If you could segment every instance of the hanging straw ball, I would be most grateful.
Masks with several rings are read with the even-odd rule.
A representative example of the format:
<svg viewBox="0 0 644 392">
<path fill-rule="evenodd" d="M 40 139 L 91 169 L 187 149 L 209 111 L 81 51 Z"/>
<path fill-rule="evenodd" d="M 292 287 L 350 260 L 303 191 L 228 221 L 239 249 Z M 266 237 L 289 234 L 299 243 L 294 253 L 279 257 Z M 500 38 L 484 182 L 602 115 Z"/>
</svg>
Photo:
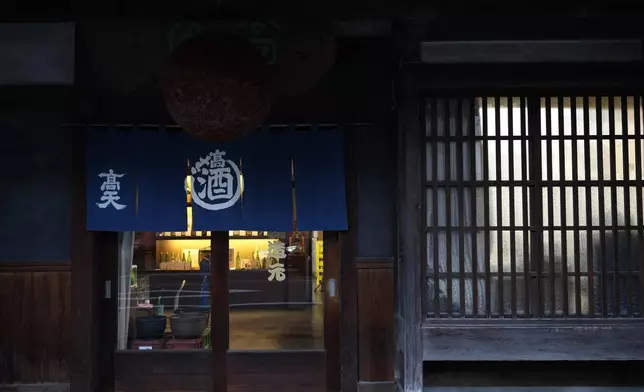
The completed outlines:
<svg viewBox="0 0 644 392">
<path fill-rule="evenodd" d="M 261 56 L 249 42 L 236 36 L 220 34 L 202 34 L 185 41 L 176 48 L 168 59 L 161 73 L 161 84 L 167 108 L 173 119 L 187 132 L 197 138 L 212 141 L 230 141 L 241 137 L 245 134 L 259 128 L 269 113 L 272 97 L 270 70 Z"/>
</svg>

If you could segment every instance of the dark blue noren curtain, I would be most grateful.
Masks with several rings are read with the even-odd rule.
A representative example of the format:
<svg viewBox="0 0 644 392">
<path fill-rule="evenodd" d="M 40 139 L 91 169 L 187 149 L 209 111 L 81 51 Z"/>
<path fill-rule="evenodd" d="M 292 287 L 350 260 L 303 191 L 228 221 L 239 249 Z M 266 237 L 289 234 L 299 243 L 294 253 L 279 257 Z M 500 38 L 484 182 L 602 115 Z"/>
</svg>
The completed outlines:
<svg viewBox="0 0 644 392">
<path fill-rule="evenodd" d="M 163 127 L 151 129 L 137 129 L 133 130 L 133 136 L 142 148 L 138 149 L 136 155 L 138 166 L 138 197 L 137 230 L 157 232 L 170 231 L 187 231 L 186 193 L 185 184 L 187 173 L 187 154 L 181 143 L 184 137 L 182 133 L 175 131 L 168 131 Z"/>
<path fill-rule="evenodd" d="M 345 190 L 344 139 L 344 128 L 323 129 L 315 126 L 309 131 L 294 131 L 293 136 L 295 191 L 297 229 L 302 231 L 317 230 L 344 230 L 348 228 Z"/>
<path fill-rule="evenodd" d="M 134 153 L 137 148 L 135 141 L 131 139 L 132 132 L 113 128 L 96 127 L 87 129 L 86 158 L 86 230 L 115 231 L 130 231 L 135 229 L 137 221 L 136 215 L 137 164 Z"/>
<path fill-rule="evenodd" d="M 289 141 L 289 133 L 285 130 L 271 131 L 267 126 L 260 131 L 254 132 L 243 141 L 243 150 L 242 167 L 244 187 L 242 198 L 243 229 L 250 230 L 273 231 L 293 231 L 293 208 L 291 162 L 291 153 Z"/>
<path fill-rule="evenodd" d="M 241 175 L 241 142 L 214 143 L 197 140 L 182 132 L 183 138 L 182 144 L 188 155 L 192 185 L 192 206 L 193 230 L 206 231 L 226 231 L 236 229 L 243 229 L 240 173 Z"/>
</svg>

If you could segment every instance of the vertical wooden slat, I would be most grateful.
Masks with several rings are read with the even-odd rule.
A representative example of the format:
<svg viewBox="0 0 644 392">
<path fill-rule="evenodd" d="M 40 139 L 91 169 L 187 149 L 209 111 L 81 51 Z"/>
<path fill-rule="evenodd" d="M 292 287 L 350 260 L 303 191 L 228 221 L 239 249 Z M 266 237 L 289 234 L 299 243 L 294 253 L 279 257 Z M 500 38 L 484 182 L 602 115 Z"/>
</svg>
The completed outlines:
<svg viewBox="0 0 644 392">
<path fill-rule="evenodd" d="M 22 274 L 14 274 L 14 277 L 17 281 L 15 287 L 15 299 L 21 304 L 16 308 L 21 308 L 23 311 L 16 315 L 11 316 L 18 318 L 20 327 L 17 331 L 17 343 L 14 351 L 19 354 L 15 356 L 16 376 L 17 380 L 25 380 L 28 382 L 39 378 L 37 374 L 34 374 L 37 370 L 28 357 L 33 355 L 30 351 L 29 346 L 31 339 L 28 338 L 34 333 L 34 316 L 31 312 L 25 311 L 30 305 L 35 303 L 32 288 L 38 282 L 33 282 L 33 273 L 26 273 Z"/>
<path fill-rule="evenodd" d="M 616 157 L 616 152 L 615 105 L 615 96 L 609 96 L 609 134 L 610 164 L 609 168 L 610 172 L 610 176 L 611 210 L 611 225 L 613 241 L 612 240 L 613 278 L 613 296 L 614 317 L 619 317 L 621 312 L 620 299 L 620 289 L 619 250 L 620 242 L 617 227 L 618 227 L 617 206 L 617 184 Z"/>
<path fill-rule="evenodd" d="M 588 287 L 588 303 L 590 316 L 595 316 L 595 275 L 593 239 L 592 220 L 593 213 L 592 206 L 592 188 L 589 182 L 588 182 L 585 188 L 586 194 L 586 206 L 587 241 L 586 245 L 587 255 Z M 591 172 L 590 155 L 591 151 L 590 144 L 590 100 L 588 96 L 583 96 L 583 103 L 584 139 L 584 161 L 586 177 L 586 182 L 591 180 Z"/>
<path fill-rule="evenodd" d="M 425 185 L 423 188 L 423 202 L 421 205 L 421 225 L 424 232 L 421 238 L 423 253 L 422 267 L 421 269 L 424 282 L 422 289 L 421 313 L 424 318 L 429 317 L 429 309 L 431 305 L 429 298 L 430 293 L 429 286 L 432 281 L 429 272 L 431 269 L 429 265 L 431 258 L 429 254 L 430 238 L 433 240 L 431 230 L 431 223 L 428 217 L 429 211 L 433 211 L 432 205 L 435 196 L 431 192 L 429 183 L 433 180 L 432 173 L 427 170 L 428 160 L 430 155 L 429 150 L 431 143 L 430 135 L 435 131 L 431 127 L 431 114 L 434 109 L 433 104 L 430 99 L 424 98 L 421 103 L 423 109 L 420 113 L 424 127 L 420 132 L 424 136 L 421 142 L 422 147 L 420 159 L 421 161 L 421 179 Z M 350 154 L 349 150 L 347 147 L 347 154 Z M 360 289 L 357 294 L 360 296 Z"/>
<path fill-rule="evenodd" d="M 621 96 L 621 103 L 622 136 L 623 174 L 623 179 L 625 184 L 624 188 L 625 224 L 628 229 L 625 231 L 626 235 L 626 245 L 628 257 L 625 264 L 626 278 L 624 282 L 627 296 L 626 309 L 628 317 L 633 317 L 633 301 L 632 278 L 631 262 L 637 258 L 632 249 L 631 232 L 631 218 L 630 189 L 629 182 L 630 178 L 629 155 L 629 128 L 628 115 L 629 111 L 628 102 L 629 97 Z M 613 202 L 617 205 L 617 199 Z"/>
<path fill-rule="evenodd" d="M 2 327 L 2 332 L 0 335 L 0 384 L 13 384 L 18 381 L 23 380 L 16 380 L 16 370 L 15 365 L 16 355 L 14 354 L 16 351 L 19 322 L 8 322 L 4 321 Z M 0 319 L 5 320 L 9 320 L 22 310 L 18 308 L 20 304 L 17 297 L 15 301 L 11 301 L 16 294 L 16 286 L 18 282 L 14 272 L 0 272 Z"/>
<path fill-rule="evenodd" d="M 544 313 L 543 276 L 544 257 L 543 252 L 543 236 L 544 232 L 543 228 L 542 187 L 542 167 L 540 163 L 542 154 L 541 135 L 541 103 L 544 100 L 537 96 L 528 98 L 528 116 L 529 126 L 528 131 L 530 143 L 530 161 L 534 163 L 530 165 L 530 176 L 533 183 L 530 199 L 532 208 L 531 215 L 531 265 L 530 269 L 533 276 L 531 284 L 533 314 L 537 317 L 543 317 Z"/>
<path fill-rule="evenodd" d="M 530 301 L 530 261 L 532 257 L 529 246 L 529 237 L 531 233 L 529 228 L 531 224 L 529 216 L 532 202 L 529 198 L 529 192 L 528 181 L 532 179 L 528 174 L 528 161 L 529 157 L 528 152 L 528 131 L 526 121 L 527 102 L 525 97 L 520 97 L 521 116 L 521 135 L 523 139 L 521 141 L 521 177 L 523 184 L 522 188 L 523 220 L 523 245 L 524 293 L 524 317 L 527 318 L 531 316 Z"/>
<path fill-rule="evenodd" d="M 491 282 L 490 259 L 490 222 L 489 218 L 490 212 L 489 199 L 489 180 L 488 149 L 490 143 L 488 125 L 488 106 L 487 97 L 482 97 L 482 111 L 483 117 L 482 121 L 483 145 L 483 157 L 482 162 L 483 166 L 484 198 L 484 245 L 485 281 L 485 306 L 486 316 L 490 317 L 492 312 L 491 307 Z"/>
<path fill-rule="evenodd" d="M 398 384 L 403 391 L 418 391 L 422 389 L 423 376 L 422 339 L 420 327 L 422 314 L 421 298 L 423 278 L 422 273 L 423 250 L 420 236 L 423 232 L 421 212 L 422 194 L 424 190 L 421 174 L 422 173 L 420 156 L 423 136 L 420 127 L 420 109 L 418 99 L 419 94 L 416 80 L 410 75 L 401 75 L 401 90 L 399 105 L 399 127 L 398 131 L 400 166 L 400 180 L 398 192 L 400 210 L 398 216 L 401 244 L 400 252 L 401 259 L 398 272 L 404 285 L 398 287 L 400 313 L 404 317 L 403 330 L 398 333 L 398 349 L 402 357 L 399 363 L 401 367 Z"/>
<path fill-rule="evenodd" d="M 639 251 L 644 253 L 644 224 L 641 222 L 644 217 L 644 203 L 642 199 L 643 195 L 644 181 L 644 177 L 642 163 L 642 144 L 644 141 L 644 134 L 642 131 L 641 117 L 642 113 L 642 106 L 641 96 L 635 94 L 634 101 L 634 107 L 635 113 L 634 120 L 635 148 L 635 166 L 636 188 L 636 205 L 638 220 L 638 235 Z M 638 254 L 639 268 L 640 296 L 639 294 L 640 317 L 644 317 L 644 262 L 642 262 L 642 253 Z"/>
<path fill-rule="evenodd" d="M 464 222 L 465 208 L 464 173 L 464 161 L 463 148 L 465 138 L 463 134 L 463 99 L 457 99 L 456 130 L 455 130 L 457 155 L 457 159 L 458 203 L 458 210 L 459 220 L 458 224 L 459 252 L 459 291 L 460 307 L 459 314 L 462 319 L 466 314 L 465 301 L 465 248 L 464 243 L 466 230 Z"/>
<path fill-rule="evenodd" d="M 606 247 L 605 232 L 606 228 L 605 217 L 604 172 L 603 174 L 604 163 L 603 140 L 602 112 L 603 110 L 603 100 L 601 96 L 596 96 L 596 106 L 598 145 L 598 171 L 599 217 L 600 249 L 598 259 L 600 263 L 600 271 L 601 313 L 603 318 L 607 316 L 607 286 L 606 282 L 607 278 L 607 273 L 605 260 L 606 254 Z"/>
<path fill-rule="evenodd" d="M 470 178 L 472 182 L 470 188 L 470 217 L 471 215 L 470 227 L 472 252 L 471 256 L 472 270 L 473 313 L 474 317 L 478 316 L 479 303 L 478 292 L 478 242 L 477 202 L 477 188 L 475 184 L 477 180 L 476 169 L 477 162 L 476 149 L 477 140 L 476 139 L 476 104 L 475 98 L 470 98 L 468 105 L 470 111 L 468 123 L 468 134 L 470 158 Z"/>
<path fill-rule="evenodd" d="M 421 313 L 423 318 L 428 318 L 431 304 L 429 300 L 430 296 L 430 285 L 432 281 L 430 275 L 430 264 L 431 257 L 429 254 L 430 238 L 433 242 L 433 237 L 431 231 L 431 223 L 428 217 L 429 211 L 433 211 L 432 205 L 435 197 L 431 192 L 429 183 L 433 180 L 432 173 L 427 170 L 429 152 L 431 141 L 430 136 L 433 131 L 431 127 L 431 114 L 434 109 L 430 99 L 424 98 L 421 103 L 423 109 L 419 114 L 422 118 L 423 127 L 420 132 L 424 139 L 420 141 L 422 146 L 420 159 L 421 161 L 421 179 L 424 184 L 421 208 L 421 225 L 423 232 L 421 239 L 422 243 L 423 256 L 421 270 L 424 281 L 421 287 L 422 289 Z M 350 149 L 346 149 L 347 158 L 350 158 Z M 358 309 L 359 314 L 357 318 L 360 318 L 360 309 Z M 360 252 L 356 251 L 356 257 Z M 358 289 L 358 297 L 360 292 Z M 359 357 L 363 357 L 360 353 Z"/>
<path fill-rule="evenodd" d="M 551 97 L 546 97 L 546 155 L 547 184 L 548 206 L 548 229 L 547 229 L 549 241 L 548 242 L 549 247 L 548 256 L 549 268 L 548 275 L 550 307 L 550 317 L 555 317 L 556 309 L 556 293 L 555 286 L 556 282 L 555 275 L 555 259 L 554 254 L 555 250 L 554 243 L 554 199 L 553 176 L 553 152 L 552 113 Z"/>
<path fill-rule="evenodd" d="M 557 97 L 558 103 L 559 157 L 560 165 L 559 169 L 560 193 L 560 223 L 562 227 L 561 232 L 561 250 L 562 254 L 561 265 L 561 274 L 562 306 L 563 316 L 566 317 L 569 315 L 568 293 L 568 270 L 567 265 L 568 261 L 567 254 L 567 215 L 565 178 L 566 168 L 565 144 L 564 133 L 565 126 L 564 117 L 564 108 L 565 104 L 563 96 Z M 557 314 L 553 309 L 553 316 Z"/>
<path fill-rule="evenodd" d="M 229 346 L 229 235 L 228 231 L 213 231 L 210 238 L 211 254 L 211 320 L 212 372 L 212 388 L 213 392 L 226 392 L 228 379 L 227 372 L 227 353 Z"/>
<path fill-rule="evenodd" d="M 445 192 L 445 207 L 446 225 L 445 229 L 446 235 L 446 250 L 445 254 L 446 260 L 446 292 L 447 316 L 452 318 L 453 300 L 453 278 L 452 251 L 452 215 L 451 194 L 452 188 L 448 186 L 444 188 Z M 448 183 L 452 181 L 451 152 L 451 144 L 450 140 L 451 132 L 451 119 L 452 115 L 451 106 L 451 101 L 447 98 L 444 105 L 445 109 L 444 125 L 445 147 L 444 169 L 445 167 L 445 179 Z"/>
<path fill-rule="evenodd" d="M 511 296 L 511 313 L 513 318 L 517 318 L 517 284 L 516 257 L 515 214 L 516 212 L 514 186 L 515 181 L 514 160 L 514 142 L 515 140 L 513 122 L 513 97 L 508 97 L 508 135 L 509 133 L 508 149 L 509 180 L 511 184 L 509 187 L 510 211 L 509 217 L 510 231 L 510 240 Z"/>
<path fill-rule="evenodd" d="M 439 226 L 439 208 L 442 208 L 438 201 L 438 194 L 439 190 L 438 185 L 438 143 L 437 139 L 438 133 L 438 100 L 434 99 L 432 103 L 432 116 L 431 118 L 434 141 L 432 144 L 433 151 L 432 162 L 432 189 L 433 195 L 432 199 L 433 203 L 432 209 L 433 213 L 432 231 L 433 251 L 432 259 L 433 263 L 433 277 L 434 299 L 434 318 L 440 318 L 440 284 L 439 246 L 440 243 L 439 238 L 440 231 Z"/>
<path fill-rule="evenodd" d="M 496 211 L 497 216 L 496 220 L 497 230 L 497 273 L 498 313 L 500 317 L 504 317 L 504 281 L 503 258 L 503 248 L 502 244 L 503 238 L 502 224 L 503 220 L 502 203 L 502 186 L 496 186 Z M 500 142 L 501 130 L 501 117 L 500 113 L 501 103 L 501 97 L 496 96 L 495 99 L 495 136 L 497 137 L 494 143 L 496 152 L 496 182 L 501 181 L 502 177 L 501 140 Z"/>
<path fill-rule="evenodd" d="M 574 228 L 573 235 L 573 245 L 575 276 L 575 313 L 577 317 L 582 317 L 581 306 L 581 281 L 580 252 L 579 203 L 579 187 L 572 187 L 573 207 L 573 224 Z M 572 179 L 575 184 L 579 181 L 578 171 L 579 167 L 578 162 L 578 144 L 577 139 L 578 135 L 577 128 L 577 97 L 571 97 L 571 132 L 573 136 L 572 145 Z M 584 180 L 588 182 L 588 175 L 587 171 Z M 586 219 L 591 219 L 588 215 Z"/>
</svg>

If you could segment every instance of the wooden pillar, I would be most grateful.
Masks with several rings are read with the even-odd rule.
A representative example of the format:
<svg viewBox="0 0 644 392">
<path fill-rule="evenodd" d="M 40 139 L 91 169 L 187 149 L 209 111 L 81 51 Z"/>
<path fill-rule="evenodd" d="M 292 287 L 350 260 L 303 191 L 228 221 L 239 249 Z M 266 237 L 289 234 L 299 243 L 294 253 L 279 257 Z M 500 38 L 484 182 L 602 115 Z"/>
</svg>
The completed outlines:
<svg viewBox="0 0 644 392">
<path fill-rule="evenodd" d="M 99 311 L 98 266 L 94 259 L 94 234 L 86 230 L 85 169 L 85 129 L 79 128 L 74 130 L 73 137 L 73 180 L 72 244 L 71 265 L 72 280 L 71 287 L 71 296 L 72 312 L 71 321 L 72 351 L 70 367 L 70 392 L 93 392 L 98 390 L 99 378 L 98 358 L 99 320 Z"/>
<path fill-rule="evenodd" d="M 400 361 L 398 365 L 398 378 L 399 389 L 405 392 L 421 392 L 423 385 L 423 368 L 421 327 L 422 317 L 422 298 L 424 278 L 422 264 L 422 247 L 424 242 L 421 236 L 424 232 L 422 228 L 422 198 L 421 193 L 423 182 L 421 176 L 421 156 L 422 136 L 419 112 L 419 91 L 412 76 L 403 74 L 399 86 L 401 90 L 399 96 L 399 213 L 400 253 L 398 259 L 398 322 L 397 345 Z"/>
<path fill-rule="evenodd" d="M 340 264 L 341 256 L 340 252 L 339 233 L 327 231 L 324 235 L 323 243 L 324 251 L 324 339 L 326 354 L 326 384 L 327 392 L 340 392 L 342 389 L 341 376 L 342 368 L 340 360 L 341 354 L 340 340 L 341 310 L 340 299 L 338 293 L 342 293 L 340 274 Z M 335 293 L 330 292 L 330 281 L 335 282 Z"/>
<path fill-rule="evenodd" d="M 353 128 L 347 128 L 345 135 L 345 163 L 346 169 L 345 173 L 347 206 L 348 230 L 339 233 L 339 241 L 341 258 L 340 262 L 341 316 L 341 354 L 342 378 L 341 383 L 343 392 L 356 392 L 358 387 L 358 293 L 357 288 L 358 282 L 356 258 L 357 252 L 358 206 L 358 175 L 357 168 L 358 150 L 361 146 L 360 140 Z"/>
<path fill-rule="evenodd" d="M 212 356 L 212 392 L 227 392 L 227 353 L 229 346 L 229 231 L 213 231 L 211 235 L 211 330 Z"/>
</svg>

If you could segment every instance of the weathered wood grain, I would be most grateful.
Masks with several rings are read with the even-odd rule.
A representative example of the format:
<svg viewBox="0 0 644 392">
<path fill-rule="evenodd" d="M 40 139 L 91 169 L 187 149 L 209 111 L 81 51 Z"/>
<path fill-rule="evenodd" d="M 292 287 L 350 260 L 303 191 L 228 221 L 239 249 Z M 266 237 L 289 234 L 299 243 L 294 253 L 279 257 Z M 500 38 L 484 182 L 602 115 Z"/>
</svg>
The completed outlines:
<svg viewBox="0 0 644 392">
<path fill-rule="evenodd" d="M 505 327 L 487 327 L 471 328 L 452 326 L 441 328 L 423 328 L 423 359 L 427 361 L 552 361 L 560 360 L 573 361 L 644 360 L 644 327 L 640 325 L 629 327 L 617 327 L 613 326 L 599 327 L 590 326 L 584 327 L 567 326 L 558 328 L 538 327 L 511 328 Z"/>
</svg>

